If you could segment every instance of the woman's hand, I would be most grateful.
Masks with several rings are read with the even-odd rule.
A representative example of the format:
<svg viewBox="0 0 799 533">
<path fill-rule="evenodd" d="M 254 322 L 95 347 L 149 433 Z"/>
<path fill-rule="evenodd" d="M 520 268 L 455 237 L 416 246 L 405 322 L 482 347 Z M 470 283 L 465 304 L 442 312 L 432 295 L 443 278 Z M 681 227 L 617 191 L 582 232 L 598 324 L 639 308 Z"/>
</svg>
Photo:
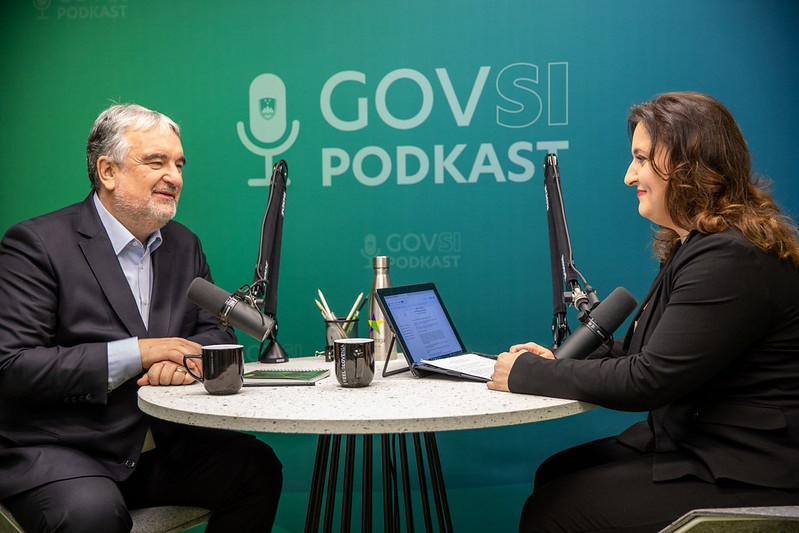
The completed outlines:
<svg viewBox="0 0 799 533">
<path fill-rule="evenodd" d="M 509 392 L 508 383 L 508 379 L 510 371 L 515 361 L 522 352 L 521 352 L 512 353 L 504 352 L 498 355 L 497 361 L 495 364 L 494 371 L 491 377 L 491 381 L 487 382 L 488 389 Z"/>
<path fill-rule="evenodd" d="M 522 344 L 518 344 L 511 346 L 509 352 L 503 352 L 498 356 L 491 379 L 487 384 L 488 389 L 509 392 L 508 379 L 511 369 L 517 358 L 523 353 L 528 352 L 550 359 L 554 359 L 554 355 L 550 350 L 532 342 Z"/>
<path fill-rule="evenodd" d="M 514 353 L 529 352 L 540 356 L 544 358 L 551 359 L 555 359 L 553 352 L 549 349 L 532 342 L 528 342 L 523 344 L 519 344 L 511 346 L 509 352 Z"/>
</svg>

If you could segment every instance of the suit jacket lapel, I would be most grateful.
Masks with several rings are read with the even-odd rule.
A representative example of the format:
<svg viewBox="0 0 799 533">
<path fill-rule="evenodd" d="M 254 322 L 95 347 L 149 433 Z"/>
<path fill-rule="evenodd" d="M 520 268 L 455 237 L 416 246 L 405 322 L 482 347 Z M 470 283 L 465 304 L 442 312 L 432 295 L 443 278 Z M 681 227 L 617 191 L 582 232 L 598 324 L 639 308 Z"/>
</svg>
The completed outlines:
<svg viewBox="0 0 799 533">
<path fill-rule="evenodd" d="M 168 237 L 168 231 L 166 226 L 162 231 L 163 242 L 152 255 L 153 271 L 152 303 L 149 320 L 149 331 L 151 337 L 164 337 L 169 336 L 173 296 L 173 291 L 175 275 L 174 262 L 174 253 L 171 241 Z"/>
<path fill-rule="evenodd" d="M 643 304 L 639 309 L 628 331 L 624 341 L 624 347 L 627 353 L 638 353 L 643 347 L 643 343 L 646 332 L 654 313 L 652 308 L 653 302 L 660 301 L 663 288 L 663 277 L 669 270 L 674 260 L 685 245 L 678 243 L 677 247 L 673 251 L 663 264 L 662 264 L 657 276 L 652 284 Z"/>
<path fill-rule="evenodd" d="M 83 237 L 78 239 L 79 245 L 87 261 L 105 296 L 131 336 L 147 337 L 147 331 L 141 318 L 135 301 L 118 260 L 114 252 L 110 241 L 93 204 L 92 194 L 83 202 L 76 230 Z"/>
</svg>

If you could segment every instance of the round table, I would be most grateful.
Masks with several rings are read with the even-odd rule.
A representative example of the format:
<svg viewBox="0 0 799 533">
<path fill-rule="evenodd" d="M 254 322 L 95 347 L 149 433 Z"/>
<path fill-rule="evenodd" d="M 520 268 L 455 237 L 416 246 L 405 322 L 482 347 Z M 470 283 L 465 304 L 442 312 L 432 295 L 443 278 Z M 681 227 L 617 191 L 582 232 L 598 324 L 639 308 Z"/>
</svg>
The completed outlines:
<svg viewBox="0 0 799 533">
<path fill-rule="evenodd" d="M 383 362 L 377 362 L 375 378 L 369 386 L 360 388 L 343 388 L 336 379 L 332 364 L 319 357 L 302 357 L 278 364 L 247 363 L 244 370 L 328 368 L 331 376 L 309 386 L 271 386 L 245 387 L 236 395 L 212 396 L 200 384 L 170 387 L 143 386 L 139 392 L 139 406 L 144 412 L 159 418 L 185 424 L 242 431 L 319 434 L 305 530 L 317 532 L 324 499 L 325 505 L 323 531 L 332 531 L 342 435 L 346 435 L 340 530 L 350 530 L 356 435 L 362 435 L 362 500 L 361 531 L 371 531 L 373 435 L 380 435 L 383 489 L 384 531 L 403 531 L 414 521 L 410 484 L 409 453 L 414 452 L 426 531 L 434 529 L 427 484 L 429 479 L 439 531 L 453 531 L 435 436 L 435 432 L 503 426 L 535 422 L 568 416 L 590 410 L 593 405 L 576 401 L 492 391 L 484 383 L 438 375 L 418 379 L 407 372 L 382 376 Z M 388 371 L 397 373 L 405 361 L 390 361 Z M 401 522 L 399 496 L 402 492 L 405 524 Z M 402 477 L 402 491 L 395 486 Z"/>
<path fill-rule="evenodd" d="M 379 367 L 371 385 L 361 388 L 343 388 L 336 380 L 331 364 L 318 357 L 301 357 L 279 364 L 246 363 L 245 372 L 254 369 L 292 369 L 329 368 L 332 375 L 313 386 L 245 387 L 235 396 L 210 396 L 200 384 L 178 387 L 142 387 L 139 392 L 139 406 L 144 412 L 159 418 L 191 425 L 247 431 L 318 434 L 374 434 L 432 432 L 504 426 L 554 419 L 580 413 L 592 409 L 593 405 L 571 400 L 490 391 L 484 383 L 436 375 L 423 378 L 415 378 L 408 372 L 382 378 Z M 390 361 L 389 370 L 401 366 L 401 362 Z"/>
</svg>

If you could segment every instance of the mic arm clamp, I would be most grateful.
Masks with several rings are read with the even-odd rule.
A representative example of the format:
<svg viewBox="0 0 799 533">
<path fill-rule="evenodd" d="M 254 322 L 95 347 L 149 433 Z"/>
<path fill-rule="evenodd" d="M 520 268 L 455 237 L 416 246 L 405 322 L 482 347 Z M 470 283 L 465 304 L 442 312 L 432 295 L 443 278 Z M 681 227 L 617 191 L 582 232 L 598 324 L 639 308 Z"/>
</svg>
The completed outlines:
<svg viewBox="0 0 799 533">
<path fill-rule="evenodd" d="M 241 300 L 240 290 L 235 292 L 235 293 L 229 296 L 224 303 L 223 307 L 218 316 L 219 323 L 218 328 L 224 331 L 230 325 L 228 318 L 231 311 Z"/>
<path fill-rule="evenodd" d="M 577 283 L 573 286 L 571 291 L 566 291 L 562 294 L 567 305 L 573 305 L 578 311 L 578 320 L 583 324 L 589 316 L 592 309 L 598 305 L 600 300 L 592 286 L 586 283 L 584 291 Z"/>
<path fill-rule="evenodd" d="M 257 284 L 251 285 L 244 285 L 238 289 L 226 299 L 221 310 L 218 315 L 219 324 L 218 325 L 219 329 L 224 330 L 230 325 L 229 320 L 229 316 L 235 306 L 239 303 L 243 301 L 251 307 L 258 310 L 258 306 L 252 292 L 252 288 Z M 261 315 L 262 324 L 264 324 L 264 316 Z"/>
</svg>

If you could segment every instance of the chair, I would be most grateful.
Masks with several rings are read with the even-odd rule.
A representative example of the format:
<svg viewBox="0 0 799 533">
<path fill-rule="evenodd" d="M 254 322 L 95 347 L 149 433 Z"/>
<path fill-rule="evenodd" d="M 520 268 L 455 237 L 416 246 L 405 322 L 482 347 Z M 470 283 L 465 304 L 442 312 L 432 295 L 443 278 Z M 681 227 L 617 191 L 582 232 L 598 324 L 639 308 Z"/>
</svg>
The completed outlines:
<svg viewBox="0 0 799 533">
<path fill-rule="evenodd" d="M 178 533 L 207 521 L 211 512 L 203 508 L 179 506 L 160 506 L 133 510 L 131 514 L 133 521 L 132 533 Z M 0 503 L 0 533 L 24 533 L 7 508 Z"/>
<path fill-rule="evenodd" d="M 778 533 L 799 532 L 799 506 L 782 506 L 780 507 L 753 507 L 709 509 L 697 509 L 687 513 L 667 527 L 659 533 L 767 533 Z"/>
</svg>

